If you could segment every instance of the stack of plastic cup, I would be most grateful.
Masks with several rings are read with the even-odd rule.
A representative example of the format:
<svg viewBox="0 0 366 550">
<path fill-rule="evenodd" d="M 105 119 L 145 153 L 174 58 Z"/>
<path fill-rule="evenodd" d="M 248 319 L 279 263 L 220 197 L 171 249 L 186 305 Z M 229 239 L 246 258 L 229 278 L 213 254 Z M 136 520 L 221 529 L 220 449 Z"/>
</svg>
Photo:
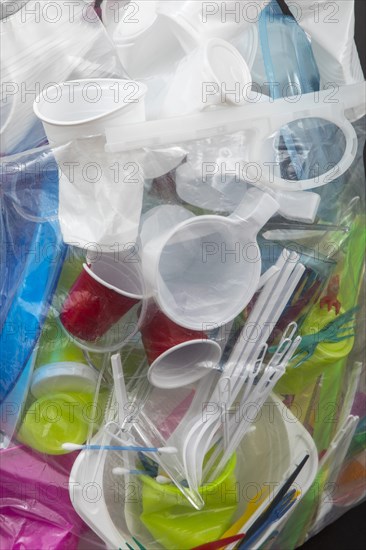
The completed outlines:
<svg viewBox="0 0 366 550">
<path fill-rule="evenodd" d="M 93 407 L 94 397 L 98 381 L 98 372 L 86 362 L 84 355 L 81 349 L 68 340 L 56 324 L 48 322 L 41 338 L 40 346 L 35 368 L 31 382 L 31 393 L 36 399 L 27 410 L 17 436 L 19 440 L 40 452 L 51 454 L 65 454 L 61 444 L 68 442 L 83 444 L 88 436 L 90 425 L 100 421 L 103 416 L 103 392 L 100 396 L 101 400 L 96 409 Z"/>
</svg>

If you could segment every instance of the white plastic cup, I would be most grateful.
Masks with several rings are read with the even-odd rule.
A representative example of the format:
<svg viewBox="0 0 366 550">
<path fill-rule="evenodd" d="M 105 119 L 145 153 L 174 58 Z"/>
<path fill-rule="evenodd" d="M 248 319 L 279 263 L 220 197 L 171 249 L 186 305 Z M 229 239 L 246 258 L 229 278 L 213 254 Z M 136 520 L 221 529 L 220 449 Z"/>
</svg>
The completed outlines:
<svg viewBox="0 0 366 550">
<path fill-rule="evenodd" d="M 157 13 L 168 20 L 170 24 L 181 44 L 187 53 L 191 51 L 208 39 L 213 38 L 221 38 L 229 41 L 244 29 L 258 20 L 260 11 L 264 8 L 268 1 L 264 0 L 257 2 L 255 6 L 257 13 L 253 15 L 249 13 L 250 7 L 244 4 L 254 4 L 250 2 L 230 0 L 226 0 L 222 2 L 206 2 L 199 0 L 190 0 L 186 1 L 162 1 L 158 3 L 157 9 Z"/>
<path fill-rule="evenodd" d="M 111 79 L 97 79 L 93 80 L 79 80 L 53 85 L 43 91 L 34 104 L 34 112 L 41 120 L 61 171 L 59 190 L 59 216 L 62 233 L 65 242 L 81 247 L 91 243 L 97 244 L 106 252 L 117 242 L 122 246 L 136 241 L 140 219 L 143 195 L 144 175 L 138 162 L 132 163 L 129 155 L 110 156 L 104 149 L 105 143 L 103 136 L 107 128 L 133 122 L 141 122 L 145 120 L 144 97 L 147 89 L 145 85 L 131 80 Z"/>
<path fill-rule="evenodd" d="M 52 85 L 45 89 L 36 99 L 34 103 L 34 111 L 36 115 L 42 122 L 49 142 L 52 146 L 61 144 L 79 138 L 104 134 L 107 127 L 117 126 L 123 123 L 141 122 L 145 121 L 145 114 L 144 97 L 148 88 L 143 84 L 132 80 L 114 79 L 81 79 Z"/>
<path fill-rule="evenodd" d="M 210 340 L 204 331 L 194 331 L 181 327 L 165 316 L 153 302 L 148 305 L 146 316 L 142 323 L 141 330 L 142 339 L 150 366 L 148 376 L 150 383 L 157 387 L 167 389 L 183 387 L 197 381 L 205 376 L 216 367 L 221 357 L 221 347 L 216 341 Z"/>
<path fill-rule="evenodd" d="M 120 12 L 120 20 L 114 29 L 113 38 L 121 63 L 129 75 L 133 78 L 146 78 L 171 70 L 175 63 L 185 55 L 185 53 L 166 19 L 157 16 L 156 9 L 158 2 L 154 0 L 137 0 Z"/>
<path fill-rule="evenodd" d="M 245 61 L 238 51 L 229 43 L 220 39 L 210 39 L 183 59 L 179 64 L 162 98 L 162 107 L 161 116 L 166 117 L 179 116 L 201 111 L 211 105 L 230 104 L 242 105 L 245 101 L 244 86 L 251 85 L 252 80 L 250 71 Z"/>
<path fill-rule="evenodd" d="M 261 271 L 261 255 L 256 239 L 257 232 L 278 209 L 278 204 L 271 196 L 256 189 L 250 189 L 237 209 L 229 218 L 214 215 L 197 217 L 179 206 L 165 206 L 152 209 L 142 225 L 141 234 L 143 271 L 150 295 L 154 297 L 163 313 L 180 326 L 194 330 L 200 330 L 208 323 L 226 324 L 235 318 L 246 306 L 254 295 L 259 283 Z"/>
</svg>

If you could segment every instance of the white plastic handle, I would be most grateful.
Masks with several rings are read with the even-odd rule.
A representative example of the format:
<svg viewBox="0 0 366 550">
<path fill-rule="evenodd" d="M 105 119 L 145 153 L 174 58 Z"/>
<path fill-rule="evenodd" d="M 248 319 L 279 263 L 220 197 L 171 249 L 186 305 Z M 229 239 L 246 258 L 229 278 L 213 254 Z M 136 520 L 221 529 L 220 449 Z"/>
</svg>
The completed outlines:
<svg viewBox="0 0 366 550">
<path fill-rule="evenodd" d="M 352 125 L 345 116 L 343 118 L 340 112 L 336 113 L 332 112 L 323 112 L 319 113 L 315 112 L 306 114 L 302 113 L 299 117 L 293 116 L 291 121 L 284 122 L 282 119 L 277 121 L 277 128 L 272 127 L 269 133 L 268 128 L 264 131 L 262 130 L 257 138 L 252 140 L 250 154 L 251 165 L 248 166 L 249 184 L 252 177 L 255 182 L 258 178 L 258 166 L 261 171 L 261 182 L 276 190 L 287 191 L 302 191 L 323 186 L 342 176 L 352 164 L 356 156 L 358 144 L 357 135 Z M 267 164 L 262 161 L 262 142 L 272 133 L 279 132 L 283 126 L 297 120 L 310 119 L 318 118 L 335 125 L 341 130 L 344 135 L 346 143 L 346 147 L 342 158 L 326 172 L 314 178 L 296 181 L 292 180 L 287 180 L 271 174 Z"/>
</svg>

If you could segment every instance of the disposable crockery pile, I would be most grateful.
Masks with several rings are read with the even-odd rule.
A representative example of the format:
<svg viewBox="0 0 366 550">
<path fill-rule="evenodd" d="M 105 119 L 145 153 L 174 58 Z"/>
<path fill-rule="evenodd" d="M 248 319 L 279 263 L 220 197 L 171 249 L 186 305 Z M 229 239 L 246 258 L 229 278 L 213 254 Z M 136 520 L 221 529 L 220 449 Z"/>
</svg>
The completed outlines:
<svg viewBox="0 0 366 550">
<path fill-rule="evenodd" d="M 195 550 L 278 548 L 292 550 L 366 497 L 364 334 L 365 177 L 362 156 L 365 139 L 365 84 L 354 40 L 354 1 L 315 2 L 288 3 L 293 16 L 285 15 L 275 0 L 209 2 L 157 0 L 57 0 L 1 0 L 0 25 L 2 46 L 0 274 L 1 388 L 1 549 L 57 550 L 85 548 Z"/>
</svg>

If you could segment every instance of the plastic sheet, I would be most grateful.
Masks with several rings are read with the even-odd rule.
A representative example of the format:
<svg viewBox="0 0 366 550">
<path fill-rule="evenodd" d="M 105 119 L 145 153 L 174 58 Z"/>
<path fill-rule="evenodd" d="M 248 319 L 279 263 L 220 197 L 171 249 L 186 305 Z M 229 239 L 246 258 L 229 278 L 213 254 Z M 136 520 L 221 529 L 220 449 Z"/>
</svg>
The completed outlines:
<svg viewBox="0 0 366 550">
<path fill-rule="evenodd" d="M 82 0 L 71 3 L 62 1 L 55 4 L 34 0 L 2 3 L 1 38 L 3 47 L 1 57 L 2 73 L 1 128 L 2 156 L 31 149 L 45 142 L 45 134 L 42 126 L 33 113 L 33 103 L 37 96 L 52 83 L 86 77 L 94 78 L 124 76 L 124 71 L 102 24 L 94 11 L 92 2 Z"/>
<path fill-rule="evenodd" d="M 186 27 L 190 2 L 167 4 L 137 2 L 146 35 L 158 49 L 172 38 L 168 32 L 159 43 L 150 38 L 166 24 L 181 26 L 170 56 L 156 58 L 156 64 L 143 63 L 140 37 L 127 27 L 133 3 L 102 2 L 102 16 L 113 46 L 100 21 L 58 22 L 53 38 L 44 38 L 59 60 L 55 82 L 77 79 L 82 87 L 92 81 L 102 93 L 96 108 L 66 100 L 60 110 L 36 102 L 35 111 L 44 123 L 45 135 L 27 103 L 26 124 L 19 136 L 11 133 L 1 161 L 1 365 L 1 465 L 3 471 L 0 504 L 3 516 L 1 546 L 5 548 L 89 548 L 190 549 L 222 540 L 223 548 L 295 548 L 364 498 L 366 390 L 362 376 L 365 326 L 362 284 L 365 248 L 365 182 L 362 152 L 365 145 L 363 83 L 348 83 L 337 90 L 339 103 L 330 103 L 310 26 L 308 37 L 295 21 L 282 16 L 276 3 L 261 2 L 255 22 L 223 28 L 215 13 L 206 38 L 227 42 L 250 68 L 249 94 L 217 105 L 217 81 L 210 106 L 194 103 L 187 94 L 182 98 L 191 109 L 162 118 L 164 101 L 186 58 L 195 57 L 195 79 L 214 69 L 203 55 L 199 64 L 195 55 L 199 17 Z M 136 102 L 110 100 L 113 82 L 123 92 L 137 91 Z M 84 168 L 93 164 L 105 177 L 90 179 Z M 21 9 L 8 18 L 19 34 Z M 12 68 L 21 72 L 20 57 L 14 57 Z M 126 75 L 117 55 L 133 69 Z M 38 63 L 39 74 L 49 71 L 48 64 Z M 72 178 L 66 166 L 78 163 Z M 89 3 L 79 2 L 76 12 L 82 11 Z M 31 148 L 40 145 L 46 134 L 50 145 Z M 343 41 L 353 45 L 351 33 Z M 28 149 L 10 156 L 14 149 Z"/>
</svg>

